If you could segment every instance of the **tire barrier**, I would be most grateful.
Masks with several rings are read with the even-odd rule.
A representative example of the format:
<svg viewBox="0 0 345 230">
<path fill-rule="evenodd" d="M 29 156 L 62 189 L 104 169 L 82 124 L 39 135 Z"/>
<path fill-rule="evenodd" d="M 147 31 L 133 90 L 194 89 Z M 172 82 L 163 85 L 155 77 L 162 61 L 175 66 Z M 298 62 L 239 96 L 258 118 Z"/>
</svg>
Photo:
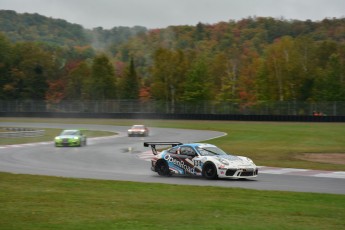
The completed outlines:
<svg viewBox="0 0 345 230">
<path fill-rule="evenodd" d="M 42 136 L 45 134 L 45 130 L 36 130 L 28 128 L 19 128 L 3 127 L 5 128 L 0 128 L 0 130 L 4 130 L 1 132 L 0 133 L 0 138 L 13 138 L 30 137 L 35 137 Z"/>
</svg>

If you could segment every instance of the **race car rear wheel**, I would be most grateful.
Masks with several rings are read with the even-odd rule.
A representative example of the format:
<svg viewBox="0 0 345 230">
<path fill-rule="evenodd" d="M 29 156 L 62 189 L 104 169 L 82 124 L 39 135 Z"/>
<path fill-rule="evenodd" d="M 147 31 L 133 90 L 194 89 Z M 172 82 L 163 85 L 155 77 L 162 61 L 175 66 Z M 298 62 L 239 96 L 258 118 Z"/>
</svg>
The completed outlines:
<svg viewBox="0 0 345 230">
<path fill-rule="evenodd" d="M 218 177 L 217 172 L 216 166 L 212 163 L 206 163 L 203 168 L 202 173 L 203 177 L 205 177 L 207 179 L 216 179 Z"/>
<path fill-rule="evenodd" d="M 171 174 L 169 168 L 169 167 L 166 161 L 162 160 L 161 160 L 157 162 L 155 168 L 156 166 L 156 171 L 159 175 L 164 176 L 170 176 Z"/>
</svg>

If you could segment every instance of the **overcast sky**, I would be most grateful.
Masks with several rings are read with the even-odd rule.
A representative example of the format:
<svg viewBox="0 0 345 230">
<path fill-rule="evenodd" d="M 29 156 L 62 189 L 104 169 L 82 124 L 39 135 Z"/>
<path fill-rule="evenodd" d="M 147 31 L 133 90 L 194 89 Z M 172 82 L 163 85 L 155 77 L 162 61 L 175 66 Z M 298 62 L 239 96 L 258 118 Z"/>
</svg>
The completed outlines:
<svg viewBox="0 0 345 230">
<path fill-rule="evenodd" d="M 195 25 L 199 22 L 213 24 L 221 21 L 238 20 L 252 16 L 272 17 L 277 18 L 320 21 L 325 18 L 345 18 L 345 0 L 0 0 L 0 9 L 5 10 L 13 10 L 19 13 L 37 13 L 49 17 L 63 19 L 71 23 L 77 23 L 89 29 L 97 27 L 102 27 L 108 29 L 118 26 L 133 26 L 137 25 L 144 26 L 151 29 L 156 28 L 164 28 L 170 25 Z"/>
</svg>

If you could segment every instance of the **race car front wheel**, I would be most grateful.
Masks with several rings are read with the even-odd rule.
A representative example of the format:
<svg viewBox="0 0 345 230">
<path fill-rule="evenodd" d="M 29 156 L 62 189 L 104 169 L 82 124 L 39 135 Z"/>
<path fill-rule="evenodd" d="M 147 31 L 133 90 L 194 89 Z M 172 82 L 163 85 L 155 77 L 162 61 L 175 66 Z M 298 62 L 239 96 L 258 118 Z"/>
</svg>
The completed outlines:
<svg viewBox="0 0 345 230">
<path fill-rule="evenodd" d="M 207 179 L 216 179 L 218 177 L 217 172 L 216 166 L 212 163 L 208 163 L 204 165 L 202 172 L 203 177 L 205 177 Z"/>
<path fill-rule="evenodd" d="M 169 167 L 166 161 L 161 160 L 157 162 L 155 168 L 156 166 L 156 171 L 159 175 L 164 176 L 170 176 L 171 174 L 169 168 Z"/>
</svg>

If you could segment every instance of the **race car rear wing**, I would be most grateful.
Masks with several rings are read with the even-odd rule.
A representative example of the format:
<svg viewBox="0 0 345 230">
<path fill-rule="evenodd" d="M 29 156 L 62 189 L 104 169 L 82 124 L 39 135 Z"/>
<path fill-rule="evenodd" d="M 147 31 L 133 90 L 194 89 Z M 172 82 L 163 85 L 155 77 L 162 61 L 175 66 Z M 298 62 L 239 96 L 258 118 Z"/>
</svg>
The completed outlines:
<svg viewBox="0 0 345 230">
<path fill-rule="evenodd" d="M 148 147 L 150 146 L 152 150 L 152 153 L 155 155 L 159 154 L 158 153 L 157 148 L 156 150 L 156 145 L 168 145 L 172 147 L 179 146 L 177 145 L 181 145 L 184 143 L 178 142 L 144 142 L 144 147 Z"/>
</svg>

